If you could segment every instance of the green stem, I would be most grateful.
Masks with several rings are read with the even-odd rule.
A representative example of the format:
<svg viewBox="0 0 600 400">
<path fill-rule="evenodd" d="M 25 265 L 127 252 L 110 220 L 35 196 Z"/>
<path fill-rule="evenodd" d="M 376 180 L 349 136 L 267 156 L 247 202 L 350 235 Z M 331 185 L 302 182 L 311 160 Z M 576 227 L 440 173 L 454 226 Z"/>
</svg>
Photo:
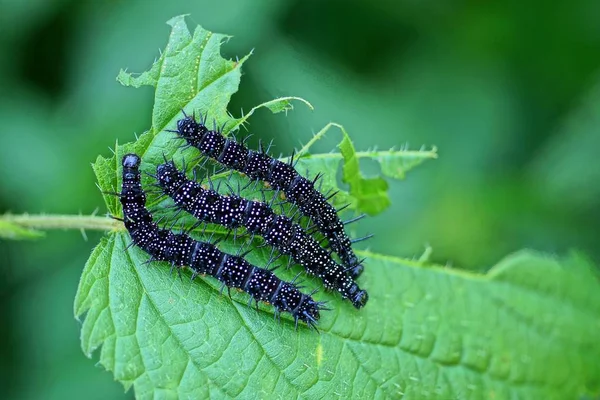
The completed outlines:
<svg viewBox="0 0 600 400">
<path fill-rule="evenodd" d="M 335 127 L 343 131 L 344 129 L 342 125 L 336 123 L 330 122 L 312 137 L 296 154 L 297 158 L 307 152 L 314 143 L 324 137 L 325 133 L 331 128 Z"/>
<path fill-rule="evenodd" d="M 244 124 L 254 112 L 262 108 L 269 108 L 273 105 L 283 102 L 289 102 L 288 106 L 284 108 L 284 109 L 287 114 L 287 111 L 293 109 L 291 102 L 293 100 L 302 102 L 309 107 L 310 110 L 315 110 L 311 103 L 304 99 L 299 97 L 288 96 L 274 99 L 260 104 L 254 107 L 246 114 L 241 117 L 229 130 L 234 130 L 239 126 Z M 272 111 L 275 113 L 280 111 Z"/>
<path fill-rule="evenodd" d="M 46 230 L 53 229 L 97 230 L 101 231 L 114 230 L 122 230 L 124 227 L 122 222 L 108 217 L 89 215 L 91 216 L 75 215 L 37 215 L 23 214 L 19 215 L 5 214 L 0 217 L 0 221 L 11 223 L 25 228 L 42 229 Z"/>
<path fill-rule="evenodd" d="M 431 150 L 398 150 L 376 151 L 358 151 L 354 154 L 358 159 L 367 158 L 392 157 L 410 157 L 428 159 L 434 159 L 438 158 L 437 149 L 435 147 Z M 310 159 L 342 159 L 343 157 L 341 153 L 320 153 L 318 154 L 311 154 Z"/>
</svg>

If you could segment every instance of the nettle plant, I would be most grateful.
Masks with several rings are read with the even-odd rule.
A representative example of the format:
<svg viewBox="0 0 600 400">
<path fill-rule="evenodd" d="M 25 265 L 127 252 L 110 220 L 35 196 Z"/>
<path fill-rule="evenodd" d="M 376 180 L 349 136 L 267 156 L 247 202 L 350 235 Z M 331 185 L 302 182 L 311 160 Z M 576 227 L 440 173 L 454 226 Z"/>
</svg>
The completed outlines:
<svg viewBox="0 0 600 400">
<path fill-rule="evenodd" d="M 282 314 L 280 322 L 273 320 L 273 307 L 262 303 L 258 310 L 247 305 L 248 295 L 241 292 L 221 293 L 221 283 L 210 277 L 177 280 L 166 262 L 147 263 L 149 255 L 132 244 L 122 222 L 105 217 L 80 217 L 72 227 L 106 229 L 107 233 L 93 251 L 83 271 L 74 304 L 75 317 L 81 321 L 81 347 L 88 358 L 100 347 L 100 363 L 128 389 L 133 385 L 136 396 L 173 398 L 270 397 L 344 398 L 477 399 L 564 399 L 600 393 L 600 283 L 594 266 L 585 258 L 575 254 L 559 259 L 526 250 L 508 256 L 484 274 L 451 269 L 428 262 L 426 255 L 418 260 L 357 250 L 357 256 L 366 258 L 365 271 L 357 280 L 369 293 L 369 303 L 359 311 L 334 293 L 321 290 L 313 296 L 327 303 L 315 330 Z M 156 166 L 172 159 L 188 161 L 188 171 L 202 161 L 195 149 L 183 149 L 173 133 L 182 111 L 206 113 L 227 136 L 235 133 L 257 109 L 266 108 L 275 113 L 290 110 L 293 101 L 311 104 L 297 97 L 279 98 L 260 105 L 238 119 L 227 113 L 228 102 L 240 83 L 241 69 L 248 56 L 234 62 L 220 57 L 220 46 L 226 37 L 197 27 L 190 33 L 182 15 L 169 21 L 172 29 L 167 46 L 150 70 L 135 76 L 122 70 L 117 79 L 124 85 L 137 88 L 146 85 L 156 88 L 151 128 L 134 142 L 116 146 L 113 157 L 99 157 L 93 165 L 110 216 L 123 217 L 120 198 L 110 193 L 121 191 L 122 156 L 130 152 L 142 156 L 141 170 L 155 175 Z M 425 160 L 436 158 L 436 150 L 398 150 L 357 152 L 343 126 L 328 124 L 295 154 L 298 170 L 321 175 L 321 191 L 341 191 L 330 201 L 337 207 L 349 204 L 349 212 L 378 214 L 390 205 L 385 178 L 398 179 Z M 261 240 L 211 224 L 196 227 L 194 218 L 176 211 L 171 200 L 150 189 L 147 204 L 157 218 L 175 223 L 174 229 L 187 230 L 196 240 L 220 239 L 219 250 L 232 254 L 253 250 L 246 258 L 254 265 L 265 267 L 270 261 L 270 249 L 261 245 Z M 52 228 L 40 217 L 6 215 L 0 222 L 4 236 L 29 236 L 37 234 L 29 228 Z M 333 127 L 343 134 L 336 153 L 311 154 L 312 145 Z M 226 171 L 211 175 L 211 185 L 226 180 L 231 187 L 244 187 L 248 177 Z M 382 177 L 366 178 L 360 172 L 359 159 L 370 159 L 379 163 Z M 303 269 L 297 266 L 277 269 L 279 278 L 290 281 Z M 250 186 L 240 192 L 247 199 L 260 199 L 262 187 Z M 322 287 L 320 280 L 303 276 L 305 286 L 311 289 Z M 339 189 L 336 174 L 340 167 L 349 191 Z M 157 180 L 144 173 L 141 184 L 148 189 Z M 66 217 L 60 227 L 68 226 L 79 217 Z M 190 278 L 191 272 L 183 271 L 183 278 Z M 266 190 L 268 200 L 274 193 Z"/>
</svg>

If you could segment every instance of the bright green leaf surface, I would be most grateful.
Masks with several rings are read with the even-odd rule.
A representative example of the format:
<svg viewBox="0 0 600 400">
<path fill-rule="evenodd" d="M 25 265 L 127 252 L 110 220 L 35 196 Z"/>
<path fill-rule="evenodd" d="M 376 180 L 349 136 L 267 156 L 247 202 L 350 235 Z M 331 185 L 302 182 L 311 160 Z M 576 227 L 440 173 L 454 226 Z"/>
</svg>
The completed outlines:
<svg viewBox="0 0 600 400">
<path fill-rule="evenodd" d="M 292 396 L 358 398 L 382 397 L 431 398 L 487 398 L 568 399 L 600 387 L 600 347 L 596 341 L 600 325 L 600 285 L 598 276 L 584 259 L 573 257 L 561 261 L 525 251 L 505 259 L 484 276 L 433 267 L 424 268 L 416 262 L 369 253 L 369 269 L 362 281 L 372 294 L 368 306 L 359 312 L 329 295 L 320 294 L 335 307 L 323 315 L 320 335 L 305 328 L 294 331 L 292 321 L 274 322 L 268 308 L 258 311 L 246 306 L 244 294 L 233 293 L 233 301 L 221 293 L 215 280 L 208 278 L 193 282 L 170 275 L 166 265 L 142 266 L 148 256 L 138 249 L 124 250 L 130 238 L 124 233 L 112 233 L 96 248 L 84 270 L 75 305 L 76 316 L 87 312 L 82 328 L 82 348 L 88 356 L 102 344 L 100 362 L 128 387 L 133 384 L 139 397 L 163 396 L 167 398 L 184 397 L 265 397 L 274 392 Z M 235 251 L 230 245 L 223 250 Z"/>
<path fill-rule="evenodd" d="M 598 393 L 600 384 L 600 349 L 596 341 L 600 325 L 600 282 L 594 268 L 584 259 L 574 256 L 562 261 L 523 251 L 506 259 L 485 275 L 476 275 L 367 252 L 367 270 L 358 282 L 370 292 L 370 302 L 359 312 L 335 295 L 320 292 L 315 295 L 319 300 L 329 300 L 332 310 L 323 312 L 318 334 L 302 326 L 296 332 L 287 315 L 280 323 L 273 321 L 271 307 L 262 305 L 259 311 L 247 306 L 245 293 L 219 294 L 219 284 L 213 278 L 177 279 L 163 263 L 143 264 L 149 257 L 137 247 L 125 249 L 130 240 L 126 231 L 116 231 L 105 237 L 93 252 L 83 272 L 75 303 L 75 315 L 84 316 L 81 334 L 82 348 L 87 356 L 100 347 L 100 362 L 140 398 L 199 398 L 214 397 L 269 398 L 275 393 L 285 397 L 330 398 L 390 398 L 529 399 L 575 398 L 584 393 Z M 182 153 L 176 148 L 182 143 L 164 129 L 174 129 L 181 110 L 206 113 L 228 132 L 240 126 L 260 106 L 275 112 L 289 110 L 291 98 L 276 99 L 256 107 L 239 120 L 228 115 L 226 107 L 232 94 L 237 90 L 245 58 L 237 62 L 222 59 L 218 51 L 225 36 L 213 34 L 199 27 L 190 33 L 182 16 L 169 21 L 173 29 L 166 48 L 150 70 L 137 76 L 121 71 L 119 82 L 134 87 L 151 84 L 156 90 L 151 129 L 133 143 L 116 147 L 114 158 L 99 157 L 94 167 L 101 191 L 119 191 L 121 155 L 132 150 L 143 156 L 142 170 L 149 172 L 165 157 L 193 159 L 198 154 L 192 148 Z M 329 125 L 299 152 L 298 168 L 324 172 L 323 190 L 338 188 L 336 173 L 342 161 L 343 179 L 351 188 L 335 197 L 336 204 L 350 203 L 354 209 L 375 214 L 390 204 L 382 177 L 364 178 L 359 169 L 359 159 L 367 157 L 379 162 L 383 176 L 399 178 L 426 159 L 437 157 L 435 151 L 410 151 L 356 152 L 344 129 L 339 154 L 309 154 L 310 145 L 323 136 Z M 264 266 L 269 252 L 265 249 L 252 252 L 247 258 L 255 265 Z M 104 195 L 110 214 L 121 215 L 120 205 L 114 196 Z M 155 195 L 148 200 L 157 213 L 169 215 Z M 223 251 L 235 253 L 240 246 L 226 240 L 219 245 Z M 299 269 L 277 272 L 283 279 L 290 279 Z M 308 288 L 320 286 L 315 280 L 307 280 Z M 146 188 L 152 179 L 143 177 Z"/>
</svg>

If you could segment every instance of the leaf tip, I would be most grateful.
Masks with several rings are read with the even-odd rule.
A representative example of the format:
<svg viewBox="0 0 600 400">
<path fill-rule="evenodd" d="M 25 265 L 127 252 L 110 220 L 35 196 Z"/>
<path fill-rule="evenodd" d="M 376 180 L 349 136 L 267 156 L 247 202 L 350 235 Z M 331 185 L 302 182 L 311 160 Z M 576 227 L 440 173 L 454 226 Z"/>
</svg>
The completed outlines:
<svg viewBox="0 0 600 400">
<path fill-rule="evenodd" d="M 120 70 L 116 78 L 117 82 L 124 86 L 131 86 L 131 74 L 126 71 L 128 70 L 124 69 L 120 69 Z"/>
<path fill-rule="evenodd" d="M 173 17 L 166 22 L 168 26 L 174 27 L 178 24 L 185 21 L 185 18 L 189 16 L 191 14 L 181 14 L 174 17 Z"/>
</svg>

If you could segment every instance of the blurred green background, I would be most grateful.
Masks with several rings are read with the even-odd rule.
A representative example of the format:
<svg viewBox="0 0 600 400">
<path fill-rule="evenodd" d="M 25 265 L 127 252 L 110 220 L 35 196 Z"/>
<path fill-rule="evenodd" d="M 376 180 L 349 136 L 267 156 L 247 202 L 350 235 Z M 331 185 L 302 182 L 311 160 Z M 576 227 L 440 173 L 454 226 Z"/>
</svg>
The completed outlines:
<svg viewBox="0 0 600 400">
<path fill-rule="evenodd" d="M 437 145 L 441 157 L 412 171 L 404 181 L 391 182 L 392 207 L 384 213 L 357 224 L 357 234 L 373 232 L 377 237 L 366 244 L 374 251 L 409 257 L 421 254 L 426 243 L 434 247 L 433 261 L 461 268 L 484 271 L 504 255 L 525 246 L 557 254 L 576 247 L 600 261 L 598 230 L 600 223 L 600 167 L 596 161 L 600 140 L 600 2 L 594 0 L 555 2 L 397 1 L 274 1 L 164 2 L 154 1 L 0 0 L 0 213 L 105 213 L 90 165 L 99 154 L 108 155 L 116 140 L 123 143 L 149 128 L 153 94 L 150 88 L 135 90 L 122 87 L 114 80 L 120 68 L 141 72 L 149 67 L 167 40 L 169 28 L 164 22 L 177 14 L 190 13 L 189 23 L 235 36 L 223 49 L 227 57 L 241 56 L 254 49 L 255 53 L 246 64 L 240 90 L 234 97 L 229 110 L 235 115 L 273 97 L 288 95 L 306 97 L 317 109 L 312 112 L 300 105 L 287 117 L 262 111 L 252 118 L 250 132 L 263 138 L 276 140 L 276 151 L 288 153 L 331 120 L 346 126 L 358 149 Z M 21 399 L 122 398 L 123 388 L 79 351 L 79 325 L 72 317 L 72 303 L 83 264 L 101 235 L 90 231 L 86 242 L 79 232 L 50 232 L 46 239 L 33 242 L 0 242 L 0 312 L 2 316 L 0 367 L 0 397 Z M 331 151 L 340 137 L 332 130 L 328 140 L 318 144 L 319 151 Z M 367 162 L 365 169 L 377 173 Z"/>
</svg>

